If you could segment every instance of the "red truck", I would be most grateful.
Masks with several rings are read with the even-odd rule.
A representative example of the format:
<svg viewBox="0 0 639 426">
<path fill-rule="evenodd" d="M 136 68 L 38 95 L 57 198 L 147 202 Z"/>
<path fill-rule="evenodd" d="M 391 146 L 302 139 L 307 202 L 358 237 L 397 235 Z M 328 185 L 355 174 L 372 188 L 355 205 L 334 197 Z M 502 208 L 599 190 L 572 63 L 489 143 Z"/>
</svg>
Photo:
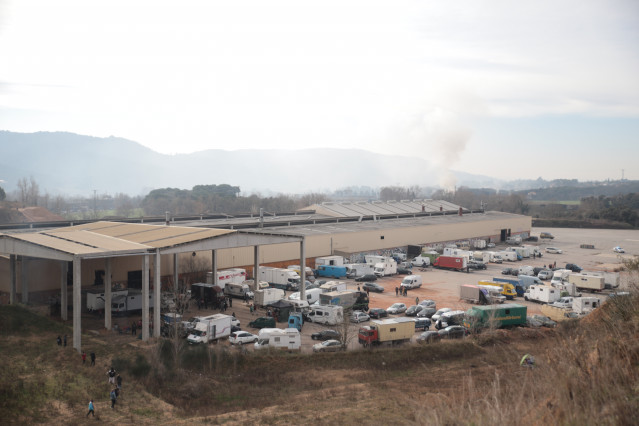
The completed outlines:
<svg viewBox="0 0 639 426">
<path fill-rule="evenodd" d="M 436 268 L 444 269 L 448 269 L 460 271 L 466 270 L 468 273 L 468 266 L 466 257 L 450 256 L 439 256 L 435 261 L 433 265 Z"/>
</svg>

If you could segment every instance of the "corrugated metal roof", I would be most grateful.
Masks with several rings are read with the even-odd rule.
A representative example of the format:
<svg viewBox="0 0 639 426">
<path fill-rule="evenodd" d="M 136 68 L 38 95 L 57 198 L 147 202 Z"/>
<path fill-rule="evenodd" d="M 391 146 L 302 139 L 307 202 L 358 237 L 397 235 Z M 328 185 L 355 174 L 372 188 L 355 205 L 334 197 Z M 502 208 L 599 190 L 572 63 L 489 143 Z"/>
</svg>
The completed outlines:
<svg viewBox="0 0 639 426">
<path fill-rule="evenodd" d="M 56 232 L 24 233 L 12 235 L 11 238 L 66 253 L 77 255 L 102 253 L 103 252 L 134 252 L 138 251 L 142 252 L 148 250 L 150 247 L 97 234 L 88 231 L 79 230 L 71 232 Z"/>
</svg>

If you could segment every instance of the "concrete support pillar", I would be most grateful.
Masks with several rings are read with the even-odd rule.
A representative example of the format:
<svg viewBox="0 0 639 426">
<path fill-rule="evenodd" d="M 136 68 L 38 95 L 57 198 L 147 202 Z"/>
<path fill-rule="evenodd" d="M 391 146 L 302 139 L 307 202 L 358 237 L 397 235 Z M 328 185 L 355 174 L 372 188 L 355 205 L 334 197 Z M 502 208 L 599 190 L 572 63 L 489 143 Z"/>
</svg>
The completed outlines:
<svg viewBox="0 0 639 426">
<path fill-rule="evenodd" d="M 149 269 L 149 256 L 144 254 L 142 265 L 142 341 L 148 341 L 149 337 Z"/>
<path fill-rule="evenodd" d="M 212 284 L 216 285 L 218 284 L 217 269 L 217 263 L 218 265 L 217 258 L 217 250 L 212 250 L 211 255 L 213 256 L 211 257 L 212 263 Z"/>
<path fill-rule="evenodd" d="M 255 246 L 254 247 L 254 268 L 253 272 L 255 287 L 256 291 L 259 287 L 258 288 L 259 278 L 259 246 L 257 245 Z"/>
<path fill-rule="evenodd" d="M 305 284 L 306 280 L 305 263 L 306 259 L 305 258 L 305 240 L 303 236 L 300 245 L 300 281 L 301 279 L 300 288 L 300 300 L 305 302 L 306 298 L 306 288 Z"/>
<path fill-rule="evenodd" d="M 67 281 L 68 269 L 68 262 L 64 261 L 61 264 L 61 298 L 60 302 L 61 306 L 61 317 L 64 321 L 68 320 L 68 285 Z"/>
<path fill-rule="evenodd" d="M 20 268 L 21 292 L 21 297 L 23 305 L 28 303 L 29 290 L 28 287 L 28 280 L 26 262 L 26 256 L 20 256 Z"/>
<path fill-rule="evenodd" d="M 175 294 L 179 294 L 179 267 L 178 254 L 176 253 L 174 254 L 173 255 L 173 270 L 174 290 Z"/>
<path fill-rule="evenodd" d="M 81 354 L 81 259 L 75 255 L 73 262 L 73 347 Z"/>
<path fill-rule="evenodd" d="M 111 308 L 112 304 L 112 258 L 106 258 L 105 261 L 105 323 L 105 327 L 108 331 L 112 330 L 112 312 Z"/>
<path fill-rule="evenodd" d="M 156 249 L 155 257 L 154 262 L 154 292 L 153 296 L 154 300 L 153 317 L 153 322 L 154 326 L 153 331 L 153 337 L 160 337 L 160 333 L 161 329 L 160 324 L 161 302 L 161 258 L 159 249 Z"/>
<path fill-rule="evenodd" d="M 11 254 L 10 257 L 10 304 L 17 304 L 17 276 L 16 272 L 17 264 L 17 259 L 16 255 Z"/>
</svg>

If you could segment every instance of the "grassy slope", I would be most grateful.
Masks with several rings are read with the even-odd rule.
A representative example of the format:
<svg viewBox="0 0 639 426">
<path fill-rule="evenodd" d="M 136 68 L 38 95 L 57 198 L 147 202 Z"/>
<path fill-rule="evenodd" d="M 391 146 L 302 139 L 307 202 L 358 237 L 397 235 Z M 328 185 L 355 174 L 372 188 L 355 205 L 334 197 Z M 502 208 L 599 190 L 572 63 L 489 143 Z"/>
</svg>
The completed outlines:
<svg viewBox="0 0 639 426">
<path fill-rule="evenodd" d="M 149 346 L 144 348 L 104 341 L 104 337 L 82 336 L 86 347 L 96 347 L 97 367 L 82 366 L 80 357 L 71 347 L 59 348 L 54 337 L 71 331 L 62 325 L 19 307 L 0 306 L 0 412 L 3 422 L 84 423 L 88 399 L 94 398 L 99 419 L 107 423 L 164 424 L 188 423 L 265 424 L 317 423 L 414 424 L 540 424 L 626 424 L 639 415 L 639 388 L 637 378 L 639 359 L 639 322 L 635 302 L 621 310 L 608 308 L 587 321 L 565 323 L 559 330 L 529 330 L 499 331 L 463 341 L 371 351 L 356 351 L 340 354 L 294 355 L 276 353 L 242 354 L 238 350 L 220 345 L 183 351 L 182 369 L 175 369 L 170 357 L 170 347 Z M 117 409 L 113 412 L 109 407 L 106 370 L 113 359 L 124 378 L 124 390 Z M 534 354 L 539 365 L 534 371 L 520 367 L 519 360 L 525 352 Z"/>
</svg>

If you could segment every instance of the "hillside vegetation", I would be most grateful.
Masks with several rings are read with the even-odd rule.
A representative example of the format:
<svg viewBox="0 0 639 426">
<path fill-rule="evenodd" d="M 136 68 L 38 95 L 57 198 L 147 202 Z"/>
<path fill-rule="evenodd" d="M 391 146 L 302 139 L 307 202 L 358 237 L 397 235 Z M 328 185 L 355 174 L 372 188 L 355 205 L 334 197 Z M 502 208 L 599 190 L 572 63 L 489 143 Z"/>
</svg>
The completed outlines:
<svg viewBox="0 0 639 426">
<path fill-rule="evenodd" d="M 247 352 L 224 345 L 192 348 L 173 346 L 173 340 L 132 344 L 105 334 L 83 334 L 84 347 L 96 350 L 97 366 L 83 365 L 79 355 L 70 347 L 56 346 L 56 336 L 71 333 L 70 328 L 33 310 L 18 306 L 0 306 L 0 413 L 4 424 L 33 423 L 62 424 L 85 424 L 88 400 L 94 398 L 98 420 L 110 424 L 177 424 L 181 423 L 246 424 L 357 424 L 470 424 L 481 425 L 508 424 L 634 424 L 639 414 L 639 301 L 635 292 L 633 296 L 616 298 L 586 318 L 562 323 L 557 329 L 531 329 L 497 330 L 476 335 L 461 341 L 445 341 L 438 344 L 316 355 Z M 124 378 L 123 392 L 114 411 L 109 406 L 106 370 L 112 364 Z M 535 356 L 536 365 L 533 369 L 521 367 L 518 362 L 526 352 Z"/>
</svg>

